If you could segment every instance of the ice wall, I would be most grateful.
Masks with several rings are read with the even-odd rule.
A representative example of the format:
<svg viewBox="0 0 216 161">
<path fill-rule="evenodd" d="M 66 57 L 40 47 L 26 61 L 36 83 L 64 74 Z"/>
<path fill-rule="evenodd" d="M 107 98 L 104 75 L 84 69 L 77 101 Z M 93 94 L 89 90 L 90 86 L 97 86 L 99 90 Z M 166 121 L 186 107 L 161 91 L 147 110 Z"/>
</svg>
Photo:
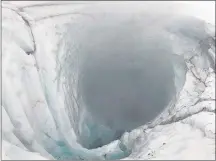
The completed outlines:
<svg viewBox="0 0 216 161">
<path fill-rule="evenodd" d="M 126 130 L 130 130 L 151 121 L 166 107 L 172 108 L 177 100 L 186 80 L 186 73 L 188 69 L 185 59 L 196 53 L 189 51 L 196 48 L 201 40 L 205 39 L 209 35 L 206 31 L 204 21 L 191 17 L 184 16 L 173 13 L 169 20 L 163 20 L 169 14 L 165 12 L 155 13 L 151 15 L 149 9 L 143 12 L 131 9 L 130 12 L 119 13 L 128 6 L 119 7 L 112 5 L 109 6 L 100 6 L 100 11 L 92 7 L 84 10 L 84 16 L 73 22 L 67 28 L 67 33 L 62 41 L 64 45 L 63 56 L 59 55 L 61 73 L 64 79 L 64 85 L 67 90 L 66 102 L 73 101 L 65 106 L 70 111 L 72 123 L 75 119 L 82 124 L 75 124 L 77 135 L 83 145 L 89 148 L 94 144 L 96 146 L 108 143 L 111 140 L 116 138 Z M 136 72 L 139 72 L 141 82 L 130 81 Z M 110 139 L 105 139 L 104 134 L 108 133 L 109 130 L 113 135 L 106 135 Z M 141 104 L 147 105 L 146 100 L 149 104 L 149 109 Z M 135 123 L 132 116 L 135 116 L 138 121 Z M 97 143 L 95 143 L 95 139 L 91 140 L 93 136 L 96 136 Z M 94 125 L 93 131 L 90 127 L 89 124 Z M 149 71 L 144 72 L 144 68 L 149 69 Z M 186 28 L 184 26 L 195 26 Z M 132 68 L 130 63 L 134 63 Z M 154 88 L 158 89 L 154 93 Z M 158 88 L 157 85 L 164 88 Z M 144 100 L 143 96 L 148 99 Z M 72 39 L 76 36 L 76 40 Z M 132 110 L 136 114 L 133 115 Z M 135 65 L 138 68 L 134 69 Z M 95 122 L 100 122 L 101 125 Z M 108 88 L 103 90 L 106 86 Z M 166 98 L 167 100 L 163 103 Z"/>
</svg>

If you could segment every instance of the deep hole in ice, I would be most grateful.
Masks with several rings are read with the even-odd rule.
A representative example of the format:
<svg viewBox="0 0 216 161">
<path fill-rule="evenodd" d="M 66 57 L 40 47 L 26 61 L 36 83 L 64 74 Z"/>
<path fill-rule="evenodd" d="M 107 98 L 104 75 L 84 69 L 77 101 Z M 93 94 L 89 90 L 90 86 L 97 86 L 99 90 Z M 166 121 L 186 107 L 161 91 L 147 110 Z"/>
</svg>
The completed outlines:
<svg viewBox="0 0 216 161">
<path fill-rule="evenodd" d="M 113 139 L 119 138 L 123 132 L 131 130 L 147 123 L 156 117 L 169 103 L 175 94 L 174 70 L 171 62 L 172 57 L 172 53 L 171 49 L 167 48 L 166 43 L 162 43 L 161 39 L 155 35 L 152 37 L 146 33 L 147 38 L 142 35 L 136 30 L 140 30 L 140 26 L 132 24 L 123 24 L 120 26 L 111 26 L 97 23 L 97 25 L 87 24 L 85 29 L 76 36 L 77 40 L 81 45 L 78 52 L 82 60 L 79 66 L 78 80 L 79 84 L 77 89 L 80 96 L 81 96 L 86 108 L 95 120 L 117 132 Z M 83 145 L 89 148 L 95 148 L 101 146 L 105 143 L 99 139 L 90 145 Z M 158 36 L 163 36 L 159 34 Z"/>
<path fill-rule="evenodd" d="M 152 23 L 152 19 L 161 19 L 158 15 L 153 16 L 148 19 L 134 16 L 131 17 L 124 13 L 113 14 L 109 11 L 109 17 L 102 14 L 94 14 L 94 19 L 82 18 L 75 22 L 70 24 L 65 41 L 66 45 L 63 62 L 65 74 L 64 73 L 66 92 L 66 99 L 72 106 L 68 105 L 68 110 L 72 109 L 71 114 L 72 121 L 79 142 L 84 148 L 93 149 L 107 144 L 114 140 L 119 139 L 125 131 L 130 131 L 153 120 L 168 106 L 170 102 L 176 99 L 177 94 L 184 85 L 185 80 L 184 57 L 176 55 L 172 48 L 172 44 L 167 29 L 174 24 L 165 25 L 159 20 Z M 79 109 L 74 110 L 74 103 L 77 104 Z M 83 115 L 82 110 L 88 112 Z M 74 100 L 74 95 L 78 99 Z M 76 91 L 73 95 L 72 91 Z"/>
<path fill-rule="evenodd" d="M 137 24 L 135 19 L 127 19 L 130 21 L 119 20 L 119 18 L 106 21 L 104 17 L 98 21 L 91 23 L 88 21 L 82 25 L 70 29 L 68 34 L 71 40 L 67 42 L 65 53 L 67 59 L 63 64 L 69 68 L 62 69 L 67 72 L 65 79 L 69 88 L 65 90 L 65 97 L 69 96 L 70 102 L 66 99 L 66 110 L 72 108 L 72 112 L 67 115 L 71 117 L 72 127 L 77 135 L 77 141 L 82 144 L 85 148 L 92 149 L 103 146 L 120 137 L 123 132 L 132 130 L 141 125 L 143 125 L 155 118 L 169 103 L 181 89 L 185 80 L 185 70 L 181 71 L 185 63 L 179 62 L 183 57 L 174 56 L 172 49 L 172 45 L 169 44 L 161 31 L 166 29 L 157 24 L 154 18 L 148 21 L 149 14 L 144 19 L 148 24 Z M 199 29 L 200 23 L 193 23 L 189 18 L 189 22 L 194 25 L 188 25 L 188 22 L 179 27 L 177 23 L 172 23 L 175 25 L 167 28 L 172 32 L 179 34 L 180 38 L 187 38 L 186 45 L 195 44 L 205 34 Z M 66 140 L 55 141 L 57 146 L 54 150 L 47 149 L 55 158 L 72 158 L 78 156 L 88 157 L 93 154 L 84 153 L 86 149 L 81 149 L 71 148 Z M 126 152 L 127 147 L 122 144 L 122 148 L 119 144 L 120 151 L 111 151 L 108 156 L 113 159 L 122 158 L 130 154 Z M 88 111 L 94 121 L 90 122 L 81 119 L 83 107 Z M 106 135 L 106 130 L 98 128 L 94 125 L 97 123 L 109 128 L 115 135 Z M 29 150 L 31 147 L 26 146 L 27 141 L 20 139 Z M 81 135 L 87 131 L 90 132 L 86 135 Z M 78 87 L 74 82 L 78 80 Z M 74 124 L 78 124 L 79 128 L 75 127 Z M 76 96 L 72 97 L 74 90 Z M 75 105 L 74 100 L 76 100 L 78 105 Z M 180 70 L 178 64 L 182 65 Z M 197 30 L 193 30 L 195 25 Z M 46 147 L 51 147 L 47 143 Z M 117 20 L 117 23 L 111 20 Z M 74 116 L 78 113 L 77 118 Z M 71 29 L 74 32 L 70 33 Z M 177 68 L 174 64 L 177 63 Z M 49 105 L 49 98 L 47 102 Z M 76 113 L 75 110 L 80 111 Z M 77 97 L 77 100 L 73 98 Z"/>
<path fill-rule="evenodd" d="M 109 54 L 100 54 L 101 51 L 95 51 L 84 65 L 80 79 L 81 94 L 88 110 L 96 119 L 113 129 L 121 131 L 130 130 L 146 123 L 158 115 L 169 102 L 175 93 L 173 68 L 168 57 L 164 56 L 161 56 L 161 52 L 166 52 L 155 48 L 146 50 L 145 46 L 132 47 L 131 44 L 133 40 L 127 40 L 124 48 L 118 50 L 114 47 L 124 38 L 119 37 L 113 42 L 111 50 L 109 47 L 102 47 Z"/>
</svg>

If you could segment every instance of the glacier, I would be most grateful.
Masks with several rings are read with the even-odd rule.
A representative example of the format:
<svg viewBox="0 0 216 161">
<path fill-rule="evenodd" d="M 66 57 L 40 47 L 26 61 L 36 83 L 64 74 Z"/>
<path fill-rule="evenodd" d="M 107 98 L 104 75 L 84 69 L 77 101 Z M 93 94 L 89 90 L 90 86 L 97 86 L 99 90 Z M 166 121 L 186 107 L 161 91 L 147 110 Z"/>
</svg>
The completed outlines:
<svg viewBox="0 0 216 161">
<path fill-rule="evenodd" d="M 199 18 L 187 15 L 182 11 L 184 7 L 176 7 L 175 3 L 157 3 L 144 2 L 139 4 L 130 2 L 119 5 L 119 3 L 73 2 L 10 2 L 4 1 L 2 5 L 2 151 L 2 159 L 40 160 L 51 159 L 77 159 L 82 160 L 95 159 L 108 160 L 123 159 L 215 159 L 215 34 L 214 25 Z M 147 92 L 151 92 L 150 85 L 160 86 L 160 82 L 169 93 L 153 90 L 153 94 L 164 95 L 170 95 L 164 105 L 148 115 L 139 115 L 144 107 L 142 98 L 136 97 L 147 93 L 137 89 L 146 87 Z M 138 81 L 134 83 L 129 79 L 133 76 L 138 79 L 133 71 L 127 79 L 129 65 L 127 64 L 131 58 L 135 61 L 139 71 L 143 71 L 141 64 L 145 64 L 148 70 L 150 86 Z M 134 114 L 138 122 L 132 123 L 132 114 L 125 118 L 124 109 L 131 102 L 132 104 L 127 108 L 136 107 L 138 112 Z M 113 101 L 117 98 L 116 102 L 120 109 L 107 110 L 105 97 Z M 149 62 L 145 61 L 146 57 L 137 52 L 136 57 L 130 57 L 134 45 L 136 50 L 151 54 L 147 56 Z M 116 80 L 115 93 L 121 92 L 113 96 L 109 80 L 110 76 Z M 99 90 L 107 83 L 111 94 L 102 95 L 104 91 Z M 122 106 L 118 96 L 126 93 L 124 102 L 126 106 Z M 170 53 L 166 56 L 154 55 L 158 50 Z M 158 103 L 151 95 L 146 95 L 153 101 L 148 103 L 152 106 Z M 90 87 L 94 87 L 88 96 L 82 92 Z M 167 74 L 162 84 L 159 73 Z M 91 93 L 96 89 L 101 95 L 96 97 Z M 104 69 L 112 70 L 105 73 L 95 72 Z M 108 41 L 112 46 L 108 48 L 103 46 Z M 116 69 L 120 70 L 114 77 L 112 71 Z M 109 53 L 102 57 L 98 52 Z M 125 81 L 119 80 L 119 76 L 125 77 Z M 83 84 L 91 84 L 82 90 Z M 86 80 L 91 79 L 95 86 Z M 121 53 L 130 53 L 123 57 Z M 101 29 L 103 35 L 97 33 Z M 125 41 L 122 45 L 120 39 Z M 151 75 L 153 71 L 158 74 Z M 101 88 L 97 88 L 101 82 Z M 113 62 L 111 68 L 108 66 Z M 120 74 L 126 72 L 125 76 Z M 123 90 L 118 90 L 122 86 Z M 138 77 L 142 80 L 146 79 Z M 109 103 L 113 106 L 117 105 Z"/>
</svg>

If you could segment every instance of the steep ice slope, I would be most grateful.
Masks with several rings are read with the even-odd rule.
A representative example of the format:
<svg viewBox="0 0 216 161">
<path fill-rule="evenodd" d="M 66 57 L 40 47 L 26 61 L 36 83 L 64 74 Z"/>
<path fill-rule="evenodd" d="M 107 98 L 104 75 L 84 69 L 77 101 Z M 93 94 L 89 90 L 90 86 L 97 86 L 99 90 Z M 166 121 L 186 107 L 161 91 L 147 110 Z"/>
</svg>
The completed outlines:
<svg viewBox="0 0 216 161">
<path fill-rule="evenodd" d="M 64 102 L 65 96 L 65 90 L 58 81 L 57 71 L 61 71 L 61 63 L 59 59 L 67 48 L 66 43 L 59 40 L 65 40 L 64 35 L 70 25 L 71 20 L 76 21 L 81 15 L 74 8 L 81 9 L 83 5 L 72 7 L 61 6 L 58 10 L 54 7 L 49 7 L 49 14 L 42 11 L 47 12 L 47 8 L 40 7 L 23 9 L 25 12 L 20 11 L 9 5 L 4 5 L 10 9 L 3 8 L 3 51 L 2 55 L 3 97 L 2 107 L 3 121 L 2 127 L 3 135 L 3 156 L 7 159 L 37 159 L 36 156 L 40 159 L 40 155 L 48 159 L 55 158 L 64 159 L 74 157 L 80 159 L 94 158 L 98 156 L 102 158 L 115 159 L 121 158 L 130 154 L 129 159 L 202 159 L 214 159 L 214 148 L 215 133 L 214 129 L 215 107 L 214 92 L 215 74 L 211 67 L 212 65 L 205 62 L 202 63 L 208 66 L 199 66 L 203 60 L 214 60 L 215 51 L 213 45 L 210 48 L 206 45 L 211 44 L 216 40 L 206 39 L 202 43 L 194 45 L 197 49 L 191 53 L 199 55 L 191 59 L 189 54 L 184 54 L 184 59 L 186 60 L 187 70 L 184 87 L 181 91 L 172 110 L 165 110 L 163 114 L 151 124 L 137 129 L 129 133 L 125 133 L 121 139 L 101 148 L 93 150 L 87 150 L 77 143 L 77 139 L 83 138 L 85 142 L 92 142 L 102 136 L 106 139 L 112 138 L 113 133 L 90 119 L 91 120 L 83 120 L 85 113 L 74 108 L 67 108 L 67 103 L 72 107 L 76 107 L 76 102 Z M 180 40 L 184 35 L 174 35 L 174 39 L 181 44 L 186 44 Z M 179 69 L 178 76 L 183 80 L 184 74 Z M 29 158 L 23 158 L 22 151 L 24 155 L 29 152 Z M 193 153 L 194 148 L 199 151 L 199 155 Z M 51 15 L 49 20 L 44 18 L 46 14 Z M 64 13 L 60 17 L 56 15 L 62 13 L 62 8 L 64 8 Z M 65 12 L 71 13 L 71 7 L 74 14 L 65 15 Z M 76 98 L 76 93 L 72 91 L 71 96 Z M 203 52 L 198 48 L 202 45 Z M 210 54 L 206 59 L 206 54 Z M 35 152 L 33 156 L 30 152 Z M 39 12 L 44 14 L 36 14 Z M 54 13 L 55 17 L 51 17 Z M 178 46 L 178 42 L 174 45 Z M 187 50 L 191 48 L 185 47 Z M 178 69 L 177 63 L 175 67 Z M 105 137 L 104 134 L 109 134 Z"/>
</svg>

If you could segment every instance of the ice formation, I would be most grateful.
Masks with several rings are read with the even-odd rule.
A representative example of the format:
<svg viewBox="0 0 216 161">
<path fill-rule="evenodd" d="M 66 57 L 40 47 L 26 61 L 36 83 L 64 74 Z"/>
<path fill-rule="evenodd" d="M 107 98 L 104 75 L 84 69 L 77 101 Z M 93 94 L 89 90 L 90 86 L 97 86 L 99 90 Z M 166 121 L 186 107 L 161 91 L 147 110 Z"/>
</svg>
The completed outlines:
<svg viewBox="0 0 216 161">
<path fill-rule="evenodd" d="M 175 5 L 170 3 L 161 8 L 160 4 L 156 5 L 147 2 L 141 5 L 131 4 L 120 5 L 107 3 L 103 4 L 70 2 L 59 2 L 11 3 L 3 2 L 2 7 L 2 122 L 2 159 L 19 159 L 23 160 L 40 159 L 124 159 L 214 159 L 215 153 L 215 52 L 215 36 L 214 26 L 194 17 L 174 13 Z"/>
</svg>

